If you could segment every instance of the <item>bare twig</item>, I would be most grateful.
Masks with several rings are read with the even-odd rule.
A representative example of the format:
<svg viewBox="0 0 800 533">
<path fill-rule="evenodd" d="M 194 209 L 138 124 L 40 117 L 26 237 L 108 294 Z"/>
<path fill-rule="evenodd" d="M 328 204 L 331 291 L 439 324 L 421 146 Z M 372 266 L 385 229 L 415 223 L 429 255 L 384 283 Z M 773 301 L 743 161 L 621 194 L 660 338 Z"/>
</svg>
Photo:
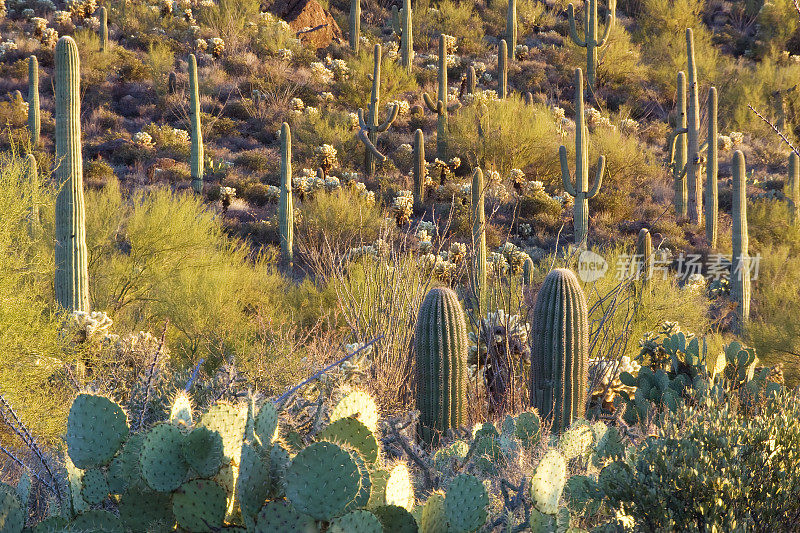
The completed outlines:
<svg viewBox="0 0 800 533">
<path fill-rule="evenodd" d="M 752 111 L 763 121 L 770 126 L 781 139 L 784 143 L 788 145 L 793 152 L 799 156 L 800 156 L 800 152 L 794 146 L 788 138 L 781 132 L 779 128 L 760 113 L 755 109 L 752 105 L 748 104 L 748 108 Z M 798 6 L 797 0 L 795 0 L 795 5 Z"/>
</svg>

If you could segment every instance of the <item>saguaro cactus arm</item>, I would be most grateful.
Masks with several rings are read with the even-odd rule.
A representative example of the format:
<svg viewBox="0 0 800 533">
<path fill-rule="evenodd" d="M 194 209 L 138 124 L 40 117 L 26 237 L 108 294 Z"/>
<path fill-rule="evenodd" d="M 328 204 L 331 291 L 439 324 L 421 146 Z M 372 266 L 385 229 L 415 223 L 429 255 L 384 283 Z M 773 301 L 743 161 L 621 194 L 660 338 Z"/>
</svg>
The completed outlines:
<svg viewBox="0 0 800 533">
<path fill-rule="evenodd" d="M 434 101 L 427 92 L 423 92 L 423 99 L 426 105 L 432 113 L 442 114 L 443 112 L 444 105 L 442 101 L 438 99 L 435 104 Z"/>
<path fill-rule="evenodd" d="M 566 147 L 562 145 L 559 149 L 559 156 L 562 173 L 562 179 L 565 190 L 568 193 L 572 196 L 577 196 L 577 192 L 575 188 L 572 184 L 572 178 L 569 170 Z"/>
<path fill-rule="evenodd" d="M 593 186 L 587 195 L 587 199 L 592 199 L 597 195 L 602 184 L 603 176 L 605 169 L 606 160 L 605 156 L 599 156 L 597 164 L 597 169 L 596 178 Z"/>
<path fill-rule="evenodd" d="M 388 158 L 378 150 L 369 138 L 367 130 L 363 129 L 360 129 L 357 135 L 358 138 L 365 146 L 376 158 L 382 162 Z"/>
<path fill-rule="evenodd" d="M 390 109 L 389 114 L 385 122 L 377 127 L 377 132 L 382 133 L 386 131 L 392 124 L 396 119 L 398 115 L 399 111 L 399 107 L 397 104 L 393 104 Z"/>
<path fill-rule="evenodd" d="M 569 23 L 569 31 L 570 35 L 575 45 L 582 47 L 586 47 L 586 40 L 580 38 L 578 34 L 575 18 L 574 5 L 570 3 L 567 10 Z"/>
<path fill-rule="evenodd" d="M 601 38 L 597 40 L 597 46 L 600 47 L 604 46 L 610 33 L 615 21 L 615 12 L 612 8 L 609 12 L 606 17 L 606 25 Z"/>
</svg>

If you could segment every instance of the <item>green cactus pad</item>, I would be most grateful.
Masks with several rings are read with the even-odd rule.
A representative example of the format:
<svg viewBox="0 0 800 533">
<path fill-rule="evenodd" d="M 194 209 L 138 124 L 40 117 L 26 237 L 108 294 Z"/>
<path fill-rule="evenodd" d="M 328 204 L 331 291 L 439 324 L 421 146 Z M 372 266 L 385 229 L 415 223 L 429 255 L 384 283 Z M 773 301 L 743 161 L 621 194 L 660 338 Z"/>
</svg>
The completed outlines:
<svg viewBox="0 0 800 533">
<path fill-rule="evenodd" d="M 425 504 L 422 511 L 422 516 L 419 529 L 420 533 L 448 533 L 448 523 L 445 505 L 445 495 L 438 491 L 431 494 Z"/>
<path fill-rule="evenodd" d="M 111 462 L 109 465 L 107 475 L 107 481 L 110 494 L 122 494 L 127 489 L 127 481 L 124 474 L 124 462 L 122 454 L 118 454 Z"/>
<path fill-rule="evenodd" d="M 445 498 L 444 505 L 451 532 L 471 532 L 476 530 L 485 523 L 488 515 L 486 508 L 489 504 L 489 498 L 486 488 L 478 478 L 467 474 L 460 474 L 452 482 L 448 488 Z"/>
<path fill-rule="evenodd" d="M 202 477 L 213 477 L 219 470 L 222 465 L 224 452 L 223 447 L 223 441 L 220 434 L 205 427 L 199 426 L 193 430 L 184 438 L 182 446 L 182 451 L 184 459 L 189 466 Z"/>
<path fill-rule="evenodd" d="M 66 518 L 59 516 L 52 516 L 33 527 L 32 532 L 35 533 L 64 533 L 64 531 L 68 529 L 69 523 Z"/>
<path fill-rule="evenodd" d="M 196 479 L 186 483 L 174 492 L 172 500 L 172 509 L 179 525 L 183 528 L 194 533 L 200 533 L 209 532 L 222 527 L 225 517 L 227 505 L 227 496 L 225 490 L 218 484 L 209 480 Z"/>
<path fill-rule="evenodd" d="M 233 405 L 226 403 L 218 403 L 210 408 L 200 419 L 200 424 L 210 430 L 219 432 L 223 441 L 224 458 L 226 462 L 232 461 L 239 462 L 247 421 L 247 405 Z"/>
<path fill-rule="evenodd" d="M 326 442 L 317 442 L 305 448 L 296 455 L 286 473 L 286 493 L 288 498 L 298 510 L 320 520 L 329 520 L 341 513 L 356 496 L 360 487 L 360 476 L 358 465 L 347 451 L 332 443 Z"/>
<path fill-rule="evenodd" d="M 565 486 L 566 496 L 569 502 L 569 508 L 581 514 L 581 516 L 587 515 L 594 515 L 599 511 L 602 500 L 602 495 L 599 490 L 597 482 L 593 479 L 587 476 L 581 475 L 574 475 L 569 478 Z"/>
<path fill-rule="evenodd" d="M 116 467 L 112 461 L 111 465 L 114 469 L 119 468 L 119 472 L 113 470 L 109 474 L 114 477 L 120 476 L 124 477 L 125 489 L 135 486 L 143 487 L 145 484 L 141 474 L 140 454 L 145 435 L 144 433 L 137 433 L 131 435 L 124 445 L 119 456 L 121 462 Z"/>
<path fill-rule="evenodd" d="M 66 440 L 68 448 L 68 453 L 73 463 L 77 468 L 84 469 L 103 466 L 110 462 L 128 436 L 129 432 L 127 417 L 122 408 L 111 400 L 103 396 L 82 393 L 78 395 L 73 402 L 68 416 Z"/>
<path fill-rule="evenodd" d="M 278 414 L 272 402 L 267 401 L 263 404 L 258 413 L 255 420 L 254 430 L 261 442 L 262 446 L 267 446 L 273 442 L 277 436 L 278 432 Z"/>
<path fill-rule="evenodd" d="M 291 459 L 288 452 L 280 445 L 276 443 L 272 447 L 270 451 L 270 476 L 272 481 L 269 494 L 270 499 L 285 498 L 286 483 L 285 485 L 285 477 L 286 471 L 291 463 Z"/>
<path fill-rule="evenodd" d="M 379 445 L 375 436 L 366 425 L 355 418 L 341 418 L 333 422 L 318 435 L 318 440 L 325 440 L 335 442 L 355 449 L 367 463 L 372 464 L 378 460 L 379 456 Z"/>
<path fill-rule="evenodd" d="M 27 513 L 23 508 L 16 490 L 11 486 L 4 483 L 0 483 L 0 530 L 4 533 L 19 533 L 23 530 Z"/>
<path fill-rule="evenodd" d="M 175 518 L 172 512 L 171 494 L 146 490 L 132 489 L 122 495 L 119 505 L 119 511 L 120 517 L 125 527 L 134 533 L 148 533 L 152 531 L 171 531 L 175 523 Z"/>
<path fill-rule="evenodd" d="M 362 391 L 353 391 L 340 400 L 332 410 L 330 416 L 330 421 L 333 422 L 339 419 L 349 417 L 355 417 L 360 421 L 374 433 L 376 433 L 379 419 L 377 405 L 370 395 Z"/>
<path fill-rule="evenodd" d="M 88 505 L 84 499 L 80 496 L 82 484 L 83 471 L 74 466 L 68 455 L 65 459 L 65 468 L 67 472 L 68 484 L 72 506 L 75 512 L 80 512 L 88 509 Z"/>
<path fill-rule="evenodd" d="M 103 510 L 89 510 L 79 515 L 71 522 L 69 531 L 77 533 L 91 532 L 92 533 L 123 533 L 124 529 L 119 518 L 110 512 Z"/>
<path fill-rule="evenodd" d="M 351 456 L 358 466 L 360 477 L 360 488 L 355 498 L 349 503 L 345 509 L 345 512 L 347 512 L 361 508 L 367 507 L 370 499 L 372 485 L 370 472 L 368 466 L 357 452 L 351 449 L 350 451 Z"/>
<path fill-rule="evenodd" d="M 270 460 L 263 458 L 252 444 L 245 444 L 242 450 L 241 461 L 239 468 L 239 475 L 237 479 L 236 492 L 243 515 L 255 518 L 269 496 L 270 484 Z"/>
<path fill-rule="evenodd" d="M 551 533 L 557 531 L 556 519 L 554 515 L 545 514 L 534 508 L 531 511 L 529 523 L 532 533 Z"/>
<path fill-rule="evenodd" d="M 292 507 L 288 502 L 282 501 L 268 501 L 259 512 L 255 527 L 255 533 L 282 533 L 286 532 L 303 533 L 317 533 L 318 529 L 315 520 L 311 517 L 301 513 Z"/>
<path fill-rule="evenodd" d="M 369 511 L 363 510 L 358 510 L 349 513 L 338 518 L 331 522 L 328 529 L 328 533 L 383 533 L 383 528 L 377 516 Z"/>
<path fill-rule="evenodd" d="M 541 433 L 541 421 L 536 410 L 531 410 L 519 414 L 516 419 L 515 428 L 515 436 L 527 446 L 529 444 L 538 440 Z"/>
<path fill-rule="evenodd" d="M 18 496 L 21 504 L 24 509 L 27 509 L 32 485 L 31 477 L 27 471 L 24 471 L 20 477 L 15 489 Z"/>
<path fill-rule="evenodd" d="M 407 466 L 403 463 L 398 463 L 395 467 L 391 469 L 389 477 L 386 484 L 386 494 L 385 499 L 386 505 L 395 505 L 410 510 L 414 507 L 415 501 L 414 491 L 409 472 Z"/>
<path fill-rule="evenodd" d="M 585 420 L 578 419 L 560 436 L 558 446 L 560 450 L 568 460 L 585 455 L 592 446 L 594 439 L 594 433 Z"/>
<path fill-rule="evenodd" d="M 610 460 L 614 460 L 622 458 L 625 452 L 625 446 L 620 435 L 618 430 L 614 427 L 607 427 L 601 422 L 597 423 L 608 429 L 600 433 L 595 430 L 596 443 L 595 448 L 595 452 L 592 457 L 592 461 L 594 465 L 599 467 L 603 466 Z"/>
<path fill-rule="evenodd" d="M 91 469 L 84 472 L 82 479 L 81 497 L 88 503 L 92 505 L 100 504 L 108 495 L 110 491 L 106 476 L 104 472 L 98 469 Z"/>
<path fill-rule="evenodd" d="M 185 437 L 179 428 L 166 422 L 150 428 L 142 445 L 140 459 L 143 477 L 149 487 L 159 492 L 169 492 L 179 488 L 189 473 L 189 466 L 184 459 L 182 447 Z"/>
<path fill-rule="evenodd" d="M 566 458 L 557 450 L 550 449 L 545 455 L 540 462 L 531 481 L 531 495 L 537 509 L 546 514 L 553 515 L 557 513 L 561 496 L 563 492 L 566 480 Z"/>
<path fill-rule="evenodd" d="M 372 511 L 378 518 L 383 528 L 384 533 L 418 533 L 418 526 L 414 518 L 410 512 L 402 507 L 391 505 L 374 508 Z"/>
<path fill-rule="evenodd" d="M 465 441 L 458 440 L 445 447 L 441 448 L 434 453 L 433 460 L 435 469 L 440 472 L 446 472 L 454 470 L 458 463 L 465 459 L 469 450 L 469 446 Z"/>
<path fill-rule="evenodd" d="M 372 471 L 370 476 L 371 484 L 370 498 L 367 507 L 372 508 L 378 507 L 386 504 L 386 487 L 389 477 L 389 471 L 382 469 Z"/>
<path fill-rule="evenodd" d="M 170 423 L 183 427 L 190 427 L 193 425 L 192 404 L 190 396 L 186 392 L 182 391 L 177 394 L 172 403 L 169 417 Z"/>
</svg>

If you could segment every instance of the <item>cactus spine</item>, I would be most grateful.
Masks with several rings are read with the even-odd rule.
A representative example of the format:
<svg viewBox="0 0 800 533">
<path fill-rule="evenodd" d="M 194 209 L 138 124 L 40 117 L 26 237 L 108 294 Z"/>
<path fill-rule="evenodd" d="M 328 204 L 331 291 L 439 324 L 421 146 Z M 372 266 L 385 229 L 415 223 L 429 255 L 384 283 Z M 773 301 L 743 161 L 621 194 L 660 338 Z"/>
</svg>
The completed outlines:
<svg viewBox="0 0 800 533">
<path fill-rule="evenodd" d="M 419 434 L 422 440 L 429 444 L 436 444 L 441 433 L 448 429 L 461 427 L 465 422 L 465 387 L 467 344 L 467 336 L 464 315 L 457 295 L 450 288 L 438 287 L 429 291 L 420 307 L 415 334 L 417 390 L 417 407 L 420 411 Z"/>
<path fill-rule="evenodd" d="M 374 47 L 374 62 L 373 81 L 371 97 L 366 124 L 364 121 L 362 108 L 357 109 L 360 128 L 359 138 L 365 146 L 365 172 L 368 177 L 374 176 L 376 163 L 376 159 L 383 161 L 387 158 L 378 151 L 375 145 L 378 133 L 385 132 L 397 118 L 399 110 L 397 105 L 392 106 L 386 120 L 383 124 L 378 125 L 378 116 L 380 96 L 381 62 L 381 46 L 377 43 Z"/>
<path fill-rule="evenodd" d="M 437 126 L 437 158 L 443 161 L 447 160 L 448 132 L 448 112 L 459 108 L 461 104 L 457 101 L 452 109 L 448 105 L 448 88 L 446 34 L 440 34 L 439 41 L 439 69 L 437 102 L 433 101 L 427 92 L 423 93 L 423 98 L 430 111 L 438 115 Z"/>
<path fill-rule="evenodd" d="M 586 402 L 588 377 L 588 333 L 587 306 L 584 294 L 575 275 L 568 269 L 555 269 L 548 274 L 536 297 L 533 319 L 530 389 L 531 405 L 536 408 L 543 418 L 552 418 L 553 431 L 562 431 L 570 426 L 573 420 L 583 416 Z"/>
<path fill-rule="evenodd" d="M 475 299 L 475 308 L 481 317 L 480 309 L 486 293 L 487 274 L 486 269 L 487 252 L 486 245 L 486 226 L 484 196 L 485 196 L 483 174 L 481 168 L 476 168 L 473 174 L 471 191 L 472 198 L 473 237 L 474 255 L 473 280 Z"/>
<path fill-rule="evenodd" d="M 686 137 L 687 126 L 686 117 L 686 84 L 685 75 L 682 71 L 677 73 L 677 90 L 675 123 L 670 144 L 670 158 L 669 165 L 672 169 L 674 188 L 674 204 L 677 217 L 682 218 L 687 217 L 688 197 L 688 189 L 686 179 L 687 142 Z"/>
<path fill-rule="evenodd" d="M 717 247 L 718 219 L 718 123 L 717 116 L 718 102 L 717 91 L 715 87 L 711 87 L 708 96 L 708 107 L 709 119 L 707 145 L 707 165 L 705 211 L 705 228 L 708 245 L 713 249 Z"/>
<path fill-rule="evenodd" d="M 702 182 L 699 153 L 699 128 L 700 124 L 698 86 L 696 67 L 694 57 L 693 32 L 687 28 L 686 33 L 688 62 L 689 94 L 687 125 L 687 151 L 686 174 L 688 193 L 688 214 L 691 224 L 700 224 L 702 216 Z"/>
<path fill-rule="evenodd" d="M 507 96 L 508 58 L 508 47 L 505 40 L 501 40 L 499 44 L 498 59 L 498 75 L 499 97 L 504 100 Z"/>
<path fill-rule="evenodd" d="M 414 56 L 413 43 L 412 16 L 411 0 L 403 0 L 403 8 L 398 11 L 397 6 L 392 5 L 392 25 L 395 32 L 400 35 L 401 39 L 400 49 L 401 59 L 401 64 L 407 73 L 411 74 Z"/>
<path fill-rule="evenodd" d="M 352 51 L 357 54 L 359 52 L 360 38 L 360 29 L 361 9 L 360 0 L 351 0 L 350 19 L 350 23 L 349 44 Z"/>
<path fill-rule="evenodd" d="M 291 158 L 292 154 L 291 141 L 291 131 L 288 123 L 284 122 L 281 129 L 281 184 L 279 204 L 279 222 L 281 253 L 281 258 L 286 268 L 291 270 L 293 262 L 293 231 L 294 219 L 292 189 L 292 169 Z"/>
<path fill-rule="evenodd" d="M 192 187 L 196 193 L 201 194 L 203 186 L 204 162 L 204 152 L 201 127 L 199 91 L 197 72 L 197 64 L 195 54 L 190 54 L 189 59 L 189 79 L 190 101 L 191 141 L 192 141 L 191 152 L 191 169 Z"/>
<path fill-rule="evenodd" d="M 587 82 L 590 87 L 594 87 L 596 83 L 596 68 L 598 60 L 598 49 L 603 47 L 614 24 L 615 18 L 615 0 L 610 0 L 609 10 L 606 19 L 606 25 L 602 36 L 598 40 L 597 0 L 589 0 L 585 3 L 584 22 L 584 32 L 585 38 L 581 39 L 578 34 L 575 17 L 574 7 L 571 3 L 568 7 L 569 29 L 571 38 L 576 45 L 587 49 L 587 66 L 586 70 L 587 78 Z"/>
<path fill-rule="evenodd" d="M 746 197 L 746 170 L 744 154 L 738 149 L 734 154 L 732 163 L 733 167 L 732 236 L 732 258 L 730 278 L 731 282 L 731 298 L 738 304 L 737 311 L 740 329 L 749 319 L 750 301 L 750 265 Z"/>
<path fill-rule="evenodd" d="M 80 63 L 77 45 L 71 37 L 63 37 L 58 41 L 55 52 L 56 164 L 54 175 L 60 188 L 56 201 L 55 289 L 56 301 L 65 309 L 72 311 L 89 311 L 88 264 L 86 243 L 80 120 Z"/>
<path fill-rule="evenodd" d="M 38 60 L 36 56 L 30 55 L 28 65 L 29 69 L 28 112 L 28 123 L 30 135 L 30 140 L 31 150 L 35 150 L 38 146 L 40 137 L 41 125 L 40 113 L 39 90 Z"/>
<path fill-rule="evenodd" d="M 640 230 L 637 238 L 636 253 L 637 258 L 640 259 L 638 273 L 642 280 L 642 285 L 645 287 L 649 286 L 654 272 L 654 258 L 652 240 L 651 234 L 648 229 L 644 228 Z"/>
<path fill-rule="evenodd" d="M 426 172 L 425 156 L 424 135 L 421 129 L 417 129 L 414 135 L 413 158 L 413 191 L 414 203 L 417 207 L 421 206 L 424 200 L 424 187 Z"/>
<path fill-rule="evenodd" d="M 585 247 L 588 234 L 588 200 L 596 196 L 601 186 L 605 165 L 605 156 L 599 156 L 597 164 L 597 173 L 593 187 L 589 191 L 588 182 L 589 167 L 588 162 L 588 131 L 585 123 L 582 72 L 578 67 L 575 71 L 575 106 L 576 112 L 575 125 L 576 166 L 575 175 L 575 183 L 573 187 L 567 160 L 567 148 L 562 145 L 559 151 L 562 174 L 562 180 L 566 191 L 575 198 L 574 207 L 574 241 L 577 246 Z"/>
<path fill-rule="evenodd" d="M 100 7 L 100 29 L 99 27 L 100 35 L 100 52 L 105 52 L 108 47 L 108 34 L 107 15 L 107 11 L 106 7 Z"/>
<path fill-rule="evenodd" d="M 506 35 L 505 39 L 508 47 L 508 59 L 509 61 L 514 59 L 518 33 L 517 28 L 517 15 L 516 0 L 509 0 L 507 12 L 506 31 Z"/>
<path fill-rule="evenodd" d="M 795 152 L 791 152 L 789 158 L 789 178 L 790 200 L 792 219 L 796 223 L 800 218 L 800 158 Z"/>
</svg>

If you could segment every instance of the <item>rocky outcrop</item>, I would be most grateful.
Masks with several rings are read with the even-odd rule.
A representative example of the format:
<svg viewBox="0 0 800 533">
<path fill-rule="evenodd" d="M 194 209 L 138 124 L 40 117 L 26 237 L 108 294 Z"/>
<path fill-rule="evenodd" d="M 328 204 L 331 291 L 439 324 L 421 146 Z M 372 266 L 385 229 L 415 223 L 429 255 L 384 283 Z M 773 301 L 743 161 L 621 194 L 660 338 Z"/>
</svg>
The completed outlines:
<svg viewBox="0 0 800 533">
<path fill-rule="evenodd" d="M 342 43 L 343 35 L 333 16 L 315 0 L 274 0 L 268 7 L 270 12 L 286 21 L 305 47 L 316 49 L 326 47 L 333 43 Z"/>
</svg>

